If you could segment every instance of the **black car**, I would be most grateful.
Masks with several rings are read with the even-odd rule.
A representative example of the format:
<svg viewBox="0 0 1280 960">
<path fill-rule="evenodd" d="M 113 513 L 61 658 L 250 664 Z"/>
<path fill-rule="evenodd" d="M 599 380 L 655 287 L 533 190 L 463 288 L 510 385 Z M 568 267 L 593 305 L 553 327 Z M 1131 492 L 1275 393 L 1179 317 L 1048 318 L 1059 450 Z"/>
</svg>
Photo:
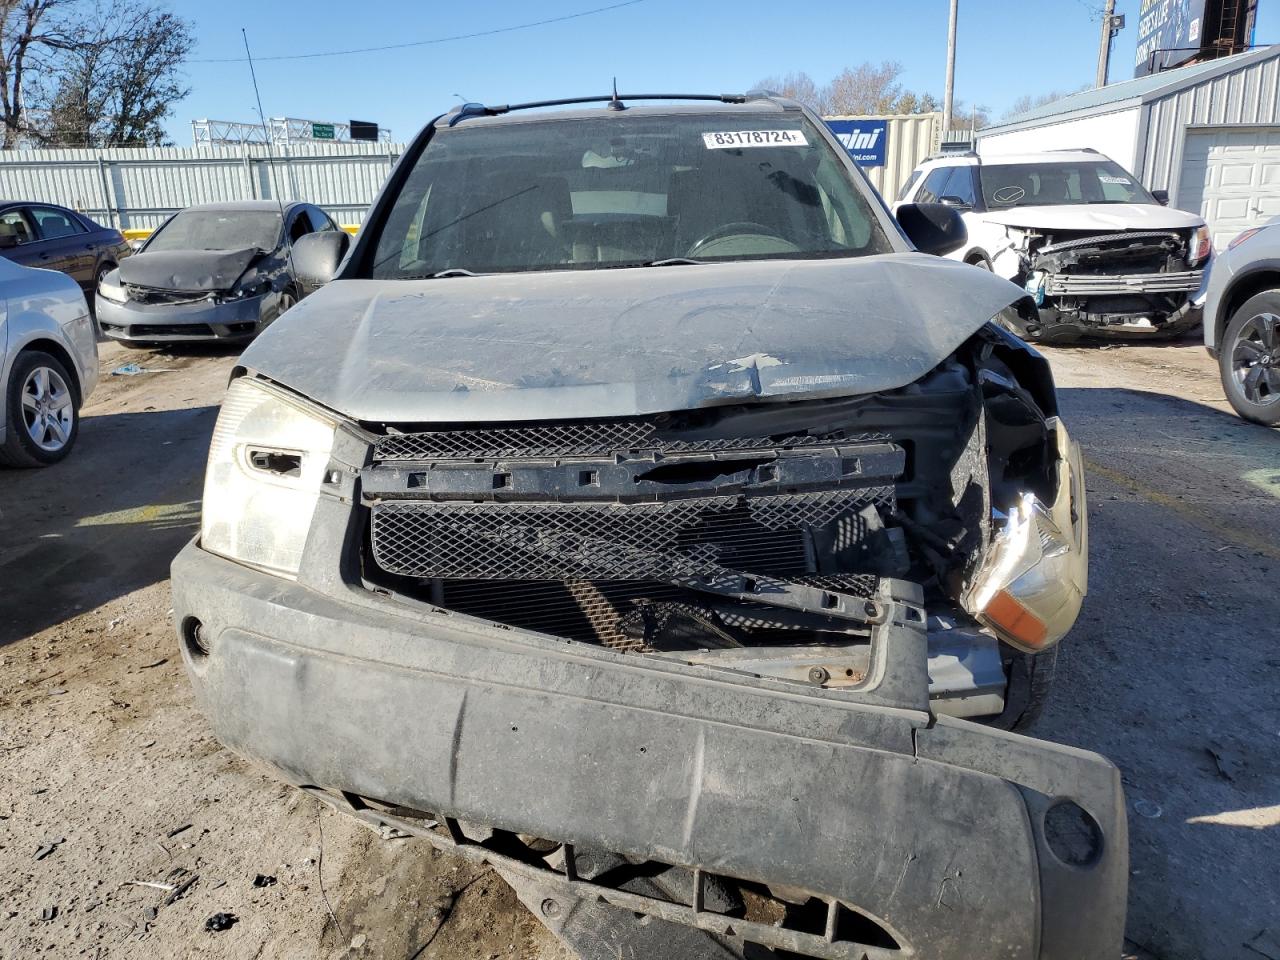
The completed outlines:
<svg viewBox="0 0 1280 960">
<path fill-rule="evenodd" d="M 80 213 L 57 205 L 31 202 L 0 202 L 0 255 L 26 266 L 56 270 L 73 277 L 90 300 L 98 281 L 117 266 L 131 251 L 120 231 L 99 224 Z"/>
</svg>

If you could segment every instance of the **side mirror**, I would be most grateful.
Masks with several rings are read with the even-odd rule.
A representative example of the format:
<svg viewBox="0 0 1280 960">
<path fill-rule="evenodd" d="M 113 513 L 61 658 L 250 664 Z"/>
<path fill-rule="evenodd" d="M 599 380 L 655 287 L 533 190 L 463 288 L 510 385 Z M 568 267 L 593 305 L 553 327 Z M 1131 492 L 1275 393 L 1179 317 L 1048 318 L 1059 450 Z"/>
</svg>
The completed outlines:
<svg viewBox="0 0 1280 960">
<path fill-rule="evenodd" d="M 970 209 L 970 204 L 966 203 L 964 200 L 956 196 L 948 195 L 938 198 L 938 202 L 946 206 L 963 210 Z"/>
<path fill-rule="evenodd" d="M 1160 205 L 1165 206 L 1169 205 L 1170 199 L 1169 192 L 1164 189 L 1159 189 L 1151 191 L 1153 197 Z"/>
<path fill-rule="evenodd" d="M 902 204 L 897 210 L 896 219 L 908 238 L 920 252 L 942 256 L 960 249 L 967 241 L 967 229 L 959 212 L 954 208 L 942 203 Z"/>
<path fill-rule="evenodd" d="M 344 231 L 324 231 L 306 234 L 293 243 L 291 257 L 296 278 L 308 292 L 321 286 L 332 280 L 350 245 L 351 237 Z"/>
</svg>

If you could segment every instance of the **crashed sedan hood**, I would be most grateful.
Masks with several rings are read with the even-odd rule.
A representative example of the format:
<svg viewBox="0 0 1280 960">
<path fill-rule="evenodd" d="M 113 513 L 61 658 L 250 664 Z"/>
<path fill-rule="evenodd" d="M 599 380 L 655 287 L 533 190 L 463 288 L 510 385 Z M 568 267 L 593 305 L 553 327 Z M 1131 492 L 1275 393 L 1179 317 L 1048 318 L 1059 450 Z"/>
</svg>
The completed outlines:
<svg viewBox="0 0 1280 960">
<path fill-rule="evenodd" d="M 242 364 L 352 419 L 376 423 L 508 421 L 638 415 L 738 402 L 855 395 L 905 386 L 929 371 L 1003 308 L 1025 295 L 1017 286 L 967 265 L 917 253 L 815 261 L 774 261 L 512 274 L 420 280 L 339 280 L 306 299 L 269 328 L 243 355 Z"/>
<path fill-rule="evenodd" d="M 1154 204 L 1065 204 L 1049 206 L 1030 206 L 982 213 L 982 219 L 992 223 L 1041 230 L 1095 230 L 1099 232 L 1178 230 L 1197 227 L 1205 223 L 1198 215 Z"/>
<path fill-rule="evenodd" d="M 180 251 L 143 252 L 123 259 L 119 267 L 119 276 L 124 283 L 166 290 L 197 291 L 217 291 L 231 288 L 249 265 L 262 252 L 255 247 L 236 250 Z"/>
</svg>

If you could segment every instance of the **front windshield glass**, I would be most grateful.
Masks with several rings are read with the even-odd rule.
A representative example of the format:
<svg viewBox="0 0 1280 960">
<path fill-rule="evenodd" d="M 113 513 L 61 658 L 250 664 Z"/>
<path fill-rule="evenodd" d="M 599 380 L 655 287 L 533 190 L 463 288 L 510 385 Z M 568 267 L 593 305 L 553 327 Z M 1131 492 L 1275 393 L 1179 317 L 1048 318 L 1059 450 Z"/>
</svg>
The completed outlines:
<svg viewBox="0 0 1280 960">
<path fill-rule="evenodd" d="M 278 245 L 282 222 L 279 213 L 267 211 L 211 211 L 189 210 L 178 214 L 152 236 L 146 246 L 146 252 L 205 250 L 237 250 L 251 247 L 270 252 Z"/>
<path fill-rule="evenodd" d="M 1075 161 L 1067 162 L 1012 164 L 983 164 L 979 175 L 988 209 L 997 210 L 1014 207 L 1075 204 L 1133 203 L 1154 204 L 1155 200 L 1134 177 L 1116 163 L 1109 161 Z"/>
<path fill-rule="evenodd" d="M 616 267 L 683 258 L 711 261 L 775 258 L 850 257 L 889 252 L 891 247 L 874 214 L 837 154 L 803 117 L 796 115 L 717 115 L 604 116 L 597 119 L 547 120 L 485 124 L 464 120 L 457 128 L 437 130 L 406 180 L 376 243 L 371 275 L 377 278 L 421 278 L 456 269 L 478 273 Z"/>
</svg>

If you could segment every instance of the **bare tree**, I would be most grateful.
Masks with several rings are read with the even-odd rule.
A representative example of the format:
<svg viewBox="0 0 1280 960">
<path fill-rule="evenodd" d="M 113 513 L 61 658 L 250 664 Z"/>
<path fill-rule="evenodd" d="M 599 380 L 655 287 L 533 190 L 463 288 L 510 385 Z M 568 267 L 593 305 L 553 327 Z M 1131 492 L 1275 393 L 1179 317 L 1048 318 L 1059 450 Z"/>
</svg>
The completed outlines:
<svg viewBox="0 0 1280 960">
<path fill-rule="evenodd" d="M 868 63 L 844 70 L 828 84 L 819 87 L 807 73 L 795 72 L 765 78 L 757 84 L 757 88 L 771 90 L 798 101 L 825 115 L 907 114 L 936 112 L 940 107 L 934 95 L 904 90 L 899 80 L 903 68 L 897 63 L 885 62 L 879 65 Z"/>
<path fill-rule="evenodd" d="M 806 72 L 790 72 L 781 76 L 774 75 L 761 80 L 755 85 L 757 89 L 768 90 L 799 102 L 820 113 L 826 112 L 825 95 L 825 88 L 819 88 Z"/>
<path fill-rule="evenodd" d="M 77 42 L 76 18 L 74 14 L 74 0 L 0 0 L 0 124 L 0 148 L 13 148 L 30 130 L 27 96 L 27 85 L 30 77 L 43 75 L 59 52 L 72 49 Z"/>
<path fill-rule="evenodd" d="M 4 123 L 1 147 L 12 148 L 24 139 L 47 145 L 87 146 L 159 144 L 165 140 L 161 121 L 189 91 L 180 81 L 178 71 L 194 44 L 189 23 L 147 0 L 0 0 L 0 119 Z"/>
<path fill-rule="evenodd" d="M 103 146 L 139 146 L 160 144 L 166 141 L 162 122 L 173 106 L 190 92 L 180 81 L 178 71 L 194 44 L 187 21 L 140 0 L 122 0 L 107 11 L 99 10 L 93 20 L 85 24 L 82 43 L 62 56 L 44 103 L 44 115 L 37 134 L 43 143 L 54 145 Z"/>
<path fill-rule="evenodd" d="M 1092 85 L 1087 85 L 1070 91 L 1053 91 L 1038 95 L 1027 94 L 1020 97 L 1012 103 L 1002 116 L 1002 119 L 1008 119 L 1064 98 L 1073 94 L 1086 90 L 1093 89 Z"/>
<path fill-rule="evenodd" d="M 903 94 L 903 87 L 899 80 L 903 67 L 898 62 L 886 61 L 878 65 L 864 63 L 856 67 L 845 69 L 832 80 L 827 89 L 826 105 L 830 113 L 842 115 L 867 115 L 892 113 Z"/>
</svg>

